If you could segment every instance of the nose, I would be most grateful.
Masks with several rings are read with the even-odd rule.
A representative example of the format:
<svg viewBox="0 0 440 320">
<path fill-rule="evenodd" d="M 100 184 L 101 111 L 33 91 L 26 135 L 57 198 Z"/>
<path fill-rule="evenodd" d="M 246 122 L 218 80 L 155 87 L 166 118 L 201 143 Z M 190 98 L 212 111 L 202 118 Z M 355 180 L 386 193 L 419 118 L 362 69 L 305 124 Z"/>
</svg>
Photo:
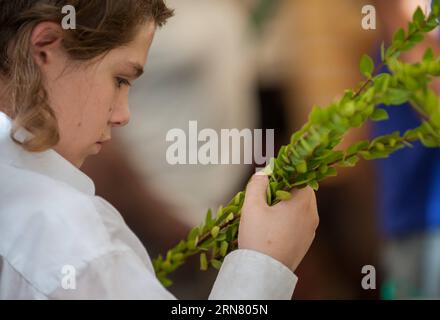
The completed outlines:
<svg viewBox="0 0 440 320">
<path fill-rule="evenodd" d="M 111 126 L 116 127 L 122 127 L 128 124 L 130 120 L 130 114 L 128 102 L 120 105 L 113 110 L 111 115 L 110 122 Z"/>
</svg>

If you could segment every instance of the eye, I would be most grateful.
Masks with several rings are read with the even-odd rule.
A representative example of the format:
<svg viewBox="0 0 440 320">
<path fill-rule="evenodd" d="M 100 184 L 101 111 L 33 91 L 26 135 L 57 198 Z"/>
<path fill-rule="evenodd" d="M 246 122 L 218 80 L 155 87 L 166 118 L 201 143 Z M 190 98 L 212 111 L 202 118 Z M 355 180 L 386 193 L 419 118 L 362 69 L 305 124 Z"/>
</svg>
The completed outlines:
<svg viewBox="0 0 440 320">
<path fill-rule="evenodd" d="M 127 86 L 130 87 L 131 85 L 130 81 L 126 79 L 120 77 L 116 77 L 116 79 L 117 87 L 120 88 L 123 86 Z"/>
</svg>

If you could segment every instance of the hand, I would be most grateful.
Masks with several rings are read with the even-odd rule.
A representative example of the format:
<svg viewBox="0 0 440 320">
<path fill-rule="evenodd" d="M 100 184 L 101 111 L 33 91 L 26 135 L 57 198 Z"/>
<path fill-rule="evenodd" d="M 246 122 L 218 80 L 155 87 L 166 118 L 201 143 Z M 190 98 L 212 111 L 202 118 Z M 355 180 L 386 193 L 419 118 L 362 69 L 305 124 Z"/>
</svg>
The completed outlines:
<svg viewBox="0 0 440 320">
<path fill-rule="evenodd" d="M 266 201 L 266 191 L 268 184 L 268 177 L 263 175 L 254 175 L 249 183 L 247 187 L 245 200 L 243 205 L 238 237 L 238 245 L 240 249 L 248 249 L 257 251 L 267 255 L 281 262 L 293 271 L 295 270 L 304 257 L 310 246 L 314 238 L 319 219 L 314 191 L 309 187 L 299 190 L 293 190 L 291 200 L 283 201 L 273 206 L 269 206 Z"/>
</svg>

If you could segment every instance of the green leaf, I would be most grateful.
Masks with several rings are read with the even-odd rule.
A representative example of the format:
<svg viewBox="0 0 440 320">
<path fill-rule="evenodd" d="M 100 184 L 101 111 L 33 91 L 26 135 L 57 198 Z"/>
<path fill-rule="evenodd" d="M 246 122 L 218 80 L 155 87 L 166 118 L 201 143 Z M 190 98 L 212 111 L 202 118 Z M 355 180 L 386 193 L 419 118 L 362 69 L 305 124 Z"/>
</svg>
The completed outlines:
<svg viewBox="0 0 440 320">
<path fill-rule="evenodd" d="M 234 225 L 229 228 L 228 227 L 228 231 L 230 231 L 230 235 L 231 241 L 233 240 L 236 235 L 238 231 L 238 224 Z"/>
<path fill-rule="evenodd" d="M 279 191 L 276 191 L 276 198 L 279 200 L 290 200 L 292 196 L 290 192 L 285 191 L 281 190 L 277 190 Z"/>
<path fill-rule="evenodd" d="M 175 262 L 179 262 L 183 260 L 184 259 L 184 255 L 181 253 L 177 253 L 172 256 L 172 260 Z"/>
<path fill-rule="evenodd" d="M 375 91 L 380 92 L 384 92 L 388 89 L 391 77 L 389 74 L 385 73 L 382 73 L 380 74 L 374 78 L 374 87 Z"/>
<path fill-rule="evenodd" d="M 343 158 L 343 152 L 338 150 L 339 151 L 332 151 L 330 155 L 329 156 L 325 158 L 324 163 L 328 164 L 338 160 L 342 158 Z"/>
<path fill-rule="evenodd" d="M 434 112 L 430 119 L 433 124 L 434 125 L 439 128 L 440 128 L 440 110 L 436 110 L 438 111 Z"/>
<path fill-rule="evenodd" d="M 220 230 L 219 226 L 214 226 L 211 230 L 211 234 L 214 239 L 218 236 Z"/>
<path fill-rule="evenodd" d="M 439 105 L 437 96 L 433 90 L 428 90 L 426 94 L 425 106 L 424 106 L 427 113 L 432 114 L 438 111 Z"/>
<path fill-rule="evenodd" d="M 227 236 L 228 235 L 224 232 L 220 232 L 218 236 L 215 238 L 216 242 L 221 242 L 225 240 L 226 240 Z"/>
<path fill-rule="evenodd" d="M 369 151 L 361 151 L 360 153 L 365 160 L 372 160 L 382 158 L 386 158 L 389 156 L 389 152 L 376 150 L 373 150 Z"/>
<path fill-rule="evenodd" d="M 373 113 L 370 117 L 373 121 L 380 121 L 387 120 L 389 117 L 388 113 L 383 109 L 379 108 L 376 108 Z"/>
<path fill-rule="evenodd" d="M 361 127 L 364 122 L 364 119 L 362 115 L 361 114 L 357 114 L 353 116 L 350 122 L 350 125 L 353 127 L 357 128 Z"/>
<path fill-rule="evenodd" d="M 420 131 L 418 134 L 418 137 L 421 142 L 425 147 L 432 148 L 437 147 L 439 146 L 439 142 L 432 138 L 431 136 L 422 134 Z"/>
<path fill-rule="evenodd" d="M 194 250 L 197 246 L 198 242 L 198 238 L 199 239 L 197 235 L 196 238 L 193 240 L 189 240 L 187 244 L 187 248 L 190 250 Z"/>
<path fill-rule="evenodd" d="M 366 54 L 364 54 L 361 59 L 360 64 L 360 70 L 361 74 L 362 74 L 368 78 L 370 78 L 374 69 L 374 63 L 371 57 Z"/>
<path fill-rule="evenodd" d="M 427 48 L 425 51 L 423 58 L 424 63 L 425 62 L 432 61 L 434 57 L 433 51 L 432 48 Z"/>
<path fill-rule="evenodd" d="M 422 41 L 424 39 L 424 35 L 420 33 L 415 33 L 413 34 L 412 34 L 408 40 L 413 44 L 415 44 Z"/>
<path fill-rule="evenodd" d="M 340 162 L 339 165 L 345 167 L 351 167 L 355 166 L 358 161 L 359 161 L 359 157 L 355 155 L 352 156 Z"/>
<path fill-rule="evenodd" d="M 267 188 L 266 193 L 267 200 L 266 198 L 268 204 L 270 205 L 272 201 L 272 194 L 270 184 Z"/>
<path fill-rule="evenodd" d="M 229 244 L 227 243 L 229 242 L 223 241 L 222 241 L 220 249 L 220 252 L 221 256 L 224 256 L 222 257 L 226 256 Z"/>
<path fill-rule="evenodd" d="M 195 239 L 198 236 L 199 232 L 199 227 L 194 227 L 190 232 L 188 236 L 187 240 L 191 241 Z"/>
<path fill-rule="evenodd" d="M 375 143 L 373 147 L 378 151 L 382 152 L 385 151 L 385 147 L 383 143 L 382 142 L 378 142 L 376 143 Z"/>
<path fill-rule="evenodd" d="M 241 192 L 237 194 L 236 195 L 233 200 L 233 202 L 237 207 L 240 203 L 241 199 Z"/>
<path fill-rule="evenodd" d="M 306 140 L 307 139 L 301 138 L 300 141 L 301 146 L 305 149 L 307 153 L 310 153 L 312 151 L 312 147 L 310 145 Z"/>
<path fill-rule="evenodd" d="M 417 24 L 415 25 L 421 26 L 425 19 L 425 16 L 421 8 L 419 7 L 417 7 L 417 8 L 413 15 L 413 21 Z"/>
<path fill-rule="evenodd" d="M 223 215 L 223 206 L 219 206 L 219 208 L 218 208 L 216 213 L 216 217 L 219 218 Z"/>
<path fill-rule="evenodd" d="M 340 105 L 342 105 L 352 100 L 353 98 L 354 92 L 351 90 L 345 90 L 344 94 L 343 96 L 339 102 Z M 328 108 L 324 109 L 322 110 L 328 110 Z"/>
<path fill-rule="evenodd" d="M 160 254 L 157 258 L 153 259 L 153 266 L 155 271 L 159 270 L 161 267 L 163 260 L 162 254 L 161 256 Z"/>
<path fill-rule="evenodd" d="M 324 175 L 327 173 L 329 168 L 328 165 L 324 164 L 322 164 L 319 168 L 319 172 Z"/>
<path fill-rule="evenodd" d="M 186 249 L 186 242 L 182 240 L 183 241 L 180 241 L 176 247 L 176 251 L 179 252 L 180 252 Z"/>
<path fill-rule="evenodd" d="M 306 161 L 303 160 L 301 161 L 296 165 L 296 169 L 298 173 L 303 173 L 307 172 L 307 165 Z"/>
<path fill-rule="evenodd" d="M 440 138 L 440 132 L 435 129 L 429 122 L 424 121 L 420 127 L 421 130 L 425 132 L 434 137 L 436 137 Z"/>
<path fill-rule="evenodd" d="M 419 89 L 420 85 L 420 83 L 413 78 L 408 76 L 405 76 L 403 79 L 403 81 L 407 89 L 411 91 L 415 91 Z"/>
<path fill-rule="evenodd" d="M 211 261 L 211 265 L 216 269 L 219 270 L 221 268 L 222 262 L 216 259 L 212 259 Z"/>
<path fill-rule="evenodd" d="M 210 225 L 214 222 L 216 221 L 212 219 L 212 210 L 209 208 L 206 214 L 205 221 L 205 225 L 209 227 L 210 227 Z"/>
<path fill-rule="evenodd" d="M 200 256 L 200 268 L 202 271 L 206 271 L 208 268 L 208 263 L 207 258 L 205 253 L 201 253 Z"/>
<path fill-rule="evenodd" d="M 312 171 L 310 172 L 308 172 L 306 176 L 308 180 L 312 180 L 316 178 L 316 172 Z"/>
<path fill-rule="evenodd" d="M 271 190 L 271 193 L 275 194 L 275 192 L 278 188 L 278 182 L 274 181 L 272 182 L 271 183 L 270 181 L 269 186 Z"/>
<path fill-rule="evenodd" d="M 167 288 L 171 286 L 174 283 L 171 280 L 165 277 L 159 277 L 159 281 L 161 282 L 163 286 Z"/>
<path fill-rule="evenodd" d="M 234 218 L 234 213 L 232 212 L 226 217 L 225 221 L 228 222 L 232 221 Z"/>
<path fill-rule="evenodd" d="M 209 238 L 206 240 L 201 244 L 200 244 L 199 248 L 205 250 L 206 250 L 213 247 L 215 244 L 215 239 L 211 238 Z"/>
<path fill-rule="evenodd" d="M 426 25 L 422 27 L 422 31 L 426 32 L 430 32 L 431 31 L 437 27 L 438 27 L 439 23 L 434 19 L 430 20 L 425 24 Z"/>
<path fill-rule="evenodd" d="M 405 32 L 403 28 L 401 28 L 394 34 L 393 39 L 393 43 L 397 45 L 398 44 L 402 43 L 405 39 Z"/>
<path fill-rule="evenodd" d="M 417 31 L 418 27 L 416 25 L 413 21 L 409 21 L 408 24 L 408 29 L 407 29 L 409 34 L 410 34 Z"/>
<path fill-rule="evenodd" d="M 162 265 L 162 269 L 167 272 L 173 271 L 172 270 L 171 262 L 167 260 L 168 261 L 164 261 Z"/>
<path fill-rule="evenodd" d="M 405 42 L 401 47 L 400 50 L 403 51 L 407 51 L 415 46 L 415 45 L 417 41 L 409 41 Z"/>
<path fill-rule="evenodd" d="M 313 107 L 311 113 L 310 111 L 309 120 L 313 123 L 321 123 L 322 121 L 326 115 L 325 111 L 320 108 L 320 107 L 316 105 L 314 106 Z"/>
<path fill-rule="evenodd" d="M 364 140 L 355 143 L 348 148 L 346 154 L 348 156 L 354 155 L 355 154 L 359 151 L 368 147 L 369 143 L 368 141 Z"/>
<path fill-rule="evenodd" d="M 438 0 L 433 0 L 431 4 L 432 12 L 432 14 L 436 17 L 438 17 L 440 14 L 440 1 Z"/>
<path fill-rule="evenodd" d="M 387 48 L 385 53 L 386 59 L 390 58 L 399 54 L 399 52 L 394 50 L 396 49 L 392 46 L 391 46 Z M 394 43 L 393 44 L 394 46 Z"/>
<path fill-rule="evenodd" d="M 319 189 L 319 185 L 317 181 L 315 180 L 313 180 L 308 183 L 308 184 L 313 190 L 317 191 Z"/>
<path fill-rule="evenodd" d="M 273 158 L 271 158 L 268 165 L 262 170 L 262 174 L 263 173 L 268 176 L 272 175 L 273 173 L 273 169 L 275 165 L 275 159 Z"/>
<path fill-rule="evenodd" d="M 386 105 L 399 105 L 404 103 L 408 101 L 410 96 L 410 93 L 405 90 L 392 88 L 387 91 L 383 99 L 383 103 Z"/>
<path fill-rule="evenodd" d="M 350 117 L 355 113 L 356 109 L 355 103 L 352 101 L 350 101 L 340 107 L 340 111 L 341 115 L 346 117 Z"/>
<path fill-rule="evenodd" d="M 337 170 L 335 168 L 331 167 L 330 166 L 326 174 L 326 177 L 335 176 L 337 176 Z"/>
</svg>

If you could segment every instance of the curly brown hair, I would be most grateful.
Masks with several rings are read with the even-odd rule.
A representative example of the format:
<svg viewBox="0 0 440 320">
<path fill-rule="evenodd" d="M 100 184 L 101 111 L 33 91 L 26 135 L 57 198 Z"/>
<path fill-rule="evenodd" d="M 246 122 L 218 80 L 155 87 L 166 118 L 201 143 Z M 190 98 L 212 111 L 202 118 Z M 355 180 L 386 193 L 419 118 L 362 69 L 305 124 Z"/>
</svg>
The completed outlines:
<svg viewBox="0 0 440 320">
<path fill-rule="evenodd" d="M 32 31 L 37 24 L 44 21 L 56 22 L 61 24 L 63 18 L 62 7 L 66 5 L 73 5 L 76 11 L 76 29 L 63 30 L 63 46 L 70 58 L 74 60 L 85 61 L 95 58 L 115 48 L 130 42 L 134 38 L 138 26 L 150 19 L 154 21 L 157 26 L 162 26 L 173 13 L 165 4 L 163 0 L 0 0 L 0 77 L 6 85 L 6 110 L 14 122 L 11 136 L 14 141 L 20 144 L 28 151 L 44 151 L 56 145 L 59 140 L 59 132 L 56 117 L 48 102 L 47 92 L 43 86 L 41 73 L 30 52 L 30 38 Z M 13 138 L 17 130 L 22 127 L 32 133 L 32 137 L 22 143 Z"/>
</svg>

